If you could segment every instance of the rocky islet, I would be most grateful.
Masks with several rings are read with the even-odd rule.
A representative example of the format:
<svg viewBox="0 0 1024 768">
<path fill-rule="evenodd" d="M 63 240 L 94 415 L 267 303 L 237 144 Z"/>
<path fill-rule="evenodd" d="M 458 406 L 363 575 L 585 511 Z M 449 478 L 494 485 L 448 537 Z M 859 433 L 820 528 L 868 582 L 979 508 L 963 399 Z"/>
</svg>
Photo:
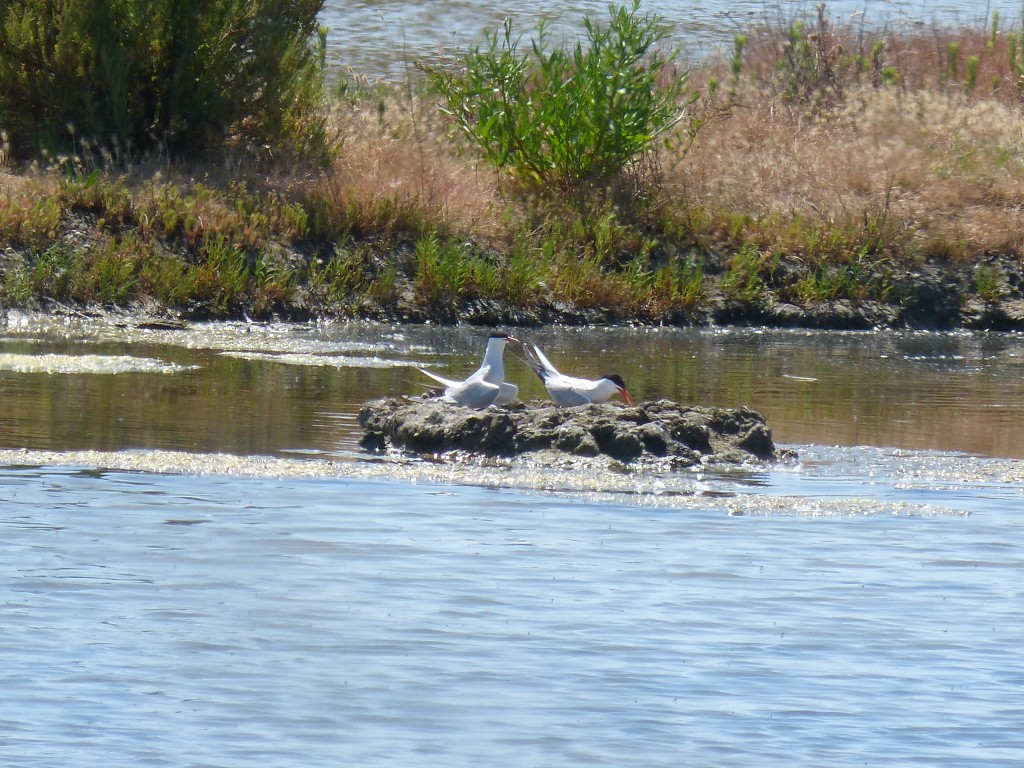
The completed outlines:
<svg viewBox="0 0 1024 768">
<path fill-rule="evenodd" d="M 374 451 L 398 450 L 420 455 L 469 454 L 494 457 L 530 456 L 557 459 L 576 457 L 583 459 L 602 457 L 624 463 L 667 462 L 674 468 L 684 468 L 710 462 L 735 464 L 751 461 L 775 461 L 793 455 L 789 450 L 777 448 L 763 416 L 747 408 L 725 409 L 683 405 L 664 399 L 628 406 L 615 403 L 595 404 L 566 409 L 545 403 L 513 403 L 508 407 L 474 411 L 435 398 L 386 397 L 364 403 L 358 418 L 364 431 L 361 444 L 364 449 Z"/>
</svg>

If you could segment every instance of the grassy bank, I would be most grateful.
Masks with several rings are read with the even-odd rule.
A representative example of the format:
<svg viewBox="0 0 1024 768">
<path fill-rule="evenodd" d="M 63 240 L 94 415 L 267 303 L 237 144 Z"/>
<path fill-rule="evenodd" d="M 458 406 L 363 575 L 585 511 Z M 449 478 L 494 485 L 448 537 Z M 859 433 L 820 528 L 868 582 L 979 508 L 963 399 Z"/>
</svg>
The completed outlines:
<svg viewBox="0 0 1024 768">
<path fill-rule="evenodd" d="M 646 323 L 746 322 L 834 327 L 885 325 L 1024 327 L 1024 139 L 1022 135 L 1024 52 L 1018 25 L 996 20 L 991 28 L 870 32 L 868 27 L 833 25 L 824 13 L 800 22 L 753 29 L 720 56 L 691 65 L 688 87 L 696 96 L 680 120 L 610 183 L 546 192 L 485 161 L 452 128 L 426 78 L 399 86 L 347 80 L 332 93 L 325 127 L 335 149 L 328 166 L 230 154 L 197 165 L 146 156 L 117 158 L 82 141 L 73 154 L 15 166 L 0 143 L 0 301 L 5 307 L 62 304 L 119 306 L 193 317 L 344 316 L 491 323 L 636 321 Z"/>
</svg>

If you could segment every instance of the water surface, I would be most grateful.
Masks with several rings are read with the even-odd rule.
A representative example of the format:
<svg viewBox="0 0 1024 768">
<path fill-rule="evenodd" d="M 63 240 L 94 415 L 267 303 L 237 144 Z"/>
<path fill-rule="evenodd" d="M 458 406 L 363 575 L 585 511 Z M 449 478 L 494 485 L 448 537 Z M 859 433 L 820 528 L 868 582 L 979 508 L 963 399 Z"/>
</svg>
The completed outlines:
<svg viewBox="0 0 1024 768">
<path fill-rule="evenodd" d="M 415 370 L 420 365 L 457 379 L 469 374 L 480 362 L 487 329 L 343 323 L 320 325 L 198 324 L 179 330 L 77 320 L 54 321 L 14 314 L 0 340 L 0 388 L 6 407 L 1 417 L 5 447 L 43 449 L 155 449 L 281 456 L 298 449 L 340 456 L 357 449 L 356 414 L 361 403 L 376 396 L 425 393 L 432 383 Z M 591 377 L 620 372 L 636 400 L 662 398 L 722 407 L 750 406 L 766 417 L 777 441 L 784 444 L 863 445 L 957 452 L 1004 458 L 1024 458 L 1024 431 L 1020 430 L 1019 405 L 1024 399 L 1024 336 L 1013 334 L 942 334 L 907 332 L 826 333 L 797 331 L 596 328 L 582 329 L 556 328 L 522 332 L 541 345 L 561 370 Z M 506 358 L 508 378 L 519 385 L 524 400 L 546 397 L 539 382 L 511 346 Z M 126 355 L 138 368 L 108 375 L 86 369 L 104 360 L 124 366 Z M 14 359 L 37 370 L 13 370 L 3 362 Z M 77 361 L 82 370 L 63 370 Z"/>
<path fill-rule="evenodd" d="M 606 466 L 545 468 L 527 461 L 454 464 L 360 453 L 356 413 L 365 398 L 425 390 L 417 365 L 458 377 L 478 365 L 487 329 L 362 324 L 139 326 L 130 319 L 51 318 L 11 313 L 0 335 L 0 531 L 0 763 L 27 768 L 82 766 L 592 766 L 1018 766 L 1024 759 L 1024 666 L 1018 648 L 1024 612 L 1024 440 L 1018 427 L 1024 336 L 1016 334 L 824 333 L 742 330 L 548 328 L 528 332 L 565 371 L 590 375 L 619 371 L 637 398 L 752 407 L 765 414 L 778 442 L 797 448 L 798 462 L 660 473 Z M 506 369 L 528 399 L 544 395 L 526 366 L 509 354 Z"/>
<path fill-rule="evenodd" d="M 516 30 L 529 38 L 541 18 L 548 20 L 557 39 L 575 40 L 581 33 L 580 19 L 586 14 L 597 20 L 606 20 L 608 3 L 603 0 L 586 0 L 554 5 L 533 0 L 497 3 L 462 0 L 408 2 L 404 0 L 326 0 L 320 19 L 330 28 L 329 43 L 331 64 L 371 77 L 402 78 L 413 72 L 416 61 L 428 61 L 483 41 L 483 31 L 499 28 L 506 17 L 513 17 Z M 704 57 L 723 45 L 731 46 L 734 35 L 746 32 L 753 24 L 787 24 L 797 18 L 813 18 L 816 3 L 803 1 L 769 2 L 762 0 L 644 0 L 640 11 L 659 14 L 672 26 L 673 40 L 694 58 Z M 834 0 L 827 4 L 828 16 L 836 22 L 850 22 L 870 30 L 905 29 L 921 24 L 960 24 L 984 28 L 993 11 L 999 10 L 1004 28 L 1020 18 L 1020 5 L 1009 2 L 974 3 L 963 0 L 936 0 L 926 3 L 919 0 Z"/>
<path fill-rule="evenodd" d="M 462 487 L 372 481 L 210 477 L 24 468 L 0 470 L 2 672 L 0 759 L 21 768 L 84 766 L 418 765 L 801 766 L 1019 766 L 1024 753 L 1020 628 L 1024 619 L 1024 535 L 1019 508 L 997 505 L 972 516 L 735 517 L 698 509 L 681 511 Z"/>
</svg>

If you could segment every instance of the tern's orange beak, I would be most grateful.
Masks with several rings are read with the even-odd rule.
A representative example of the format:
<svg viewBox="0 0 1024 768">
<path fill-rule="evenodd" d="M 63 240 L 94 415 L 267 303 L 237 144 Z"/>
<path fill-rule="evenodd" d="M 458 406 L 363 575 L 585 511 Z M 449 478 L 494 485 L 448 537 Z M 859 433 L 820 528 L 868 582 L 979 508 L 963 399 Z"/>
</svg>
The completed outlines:
<svg viewBox="0 0 1024 768">
<path fill-rule="evenodd" d="M 632 405 L 633 401 L 628 391 L 624 388 L 619 388 L 619 392 L 627 403 L 628 404 Z"/>
</svg>

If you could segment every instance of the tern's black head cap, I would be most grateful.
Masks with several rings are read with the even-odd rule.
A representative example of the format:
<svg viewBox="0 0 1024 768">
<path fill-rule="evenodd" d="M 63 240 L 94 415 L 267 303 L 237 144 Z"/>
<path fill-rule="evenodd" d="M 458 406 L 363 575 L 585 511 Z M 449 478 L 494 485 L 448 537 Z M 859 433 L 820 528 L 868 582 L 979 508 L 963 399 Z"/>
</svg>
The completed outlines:
<svg viewBox="0 0 1024 768">
<path fill-rule="evenodd" d="M 609 374 L 603 377 L 613 382 L 618 387 L 624 391 L 626 387 L 624 380 L 619 374 L 612 373 L 614 374 Z"/>
</svg>

